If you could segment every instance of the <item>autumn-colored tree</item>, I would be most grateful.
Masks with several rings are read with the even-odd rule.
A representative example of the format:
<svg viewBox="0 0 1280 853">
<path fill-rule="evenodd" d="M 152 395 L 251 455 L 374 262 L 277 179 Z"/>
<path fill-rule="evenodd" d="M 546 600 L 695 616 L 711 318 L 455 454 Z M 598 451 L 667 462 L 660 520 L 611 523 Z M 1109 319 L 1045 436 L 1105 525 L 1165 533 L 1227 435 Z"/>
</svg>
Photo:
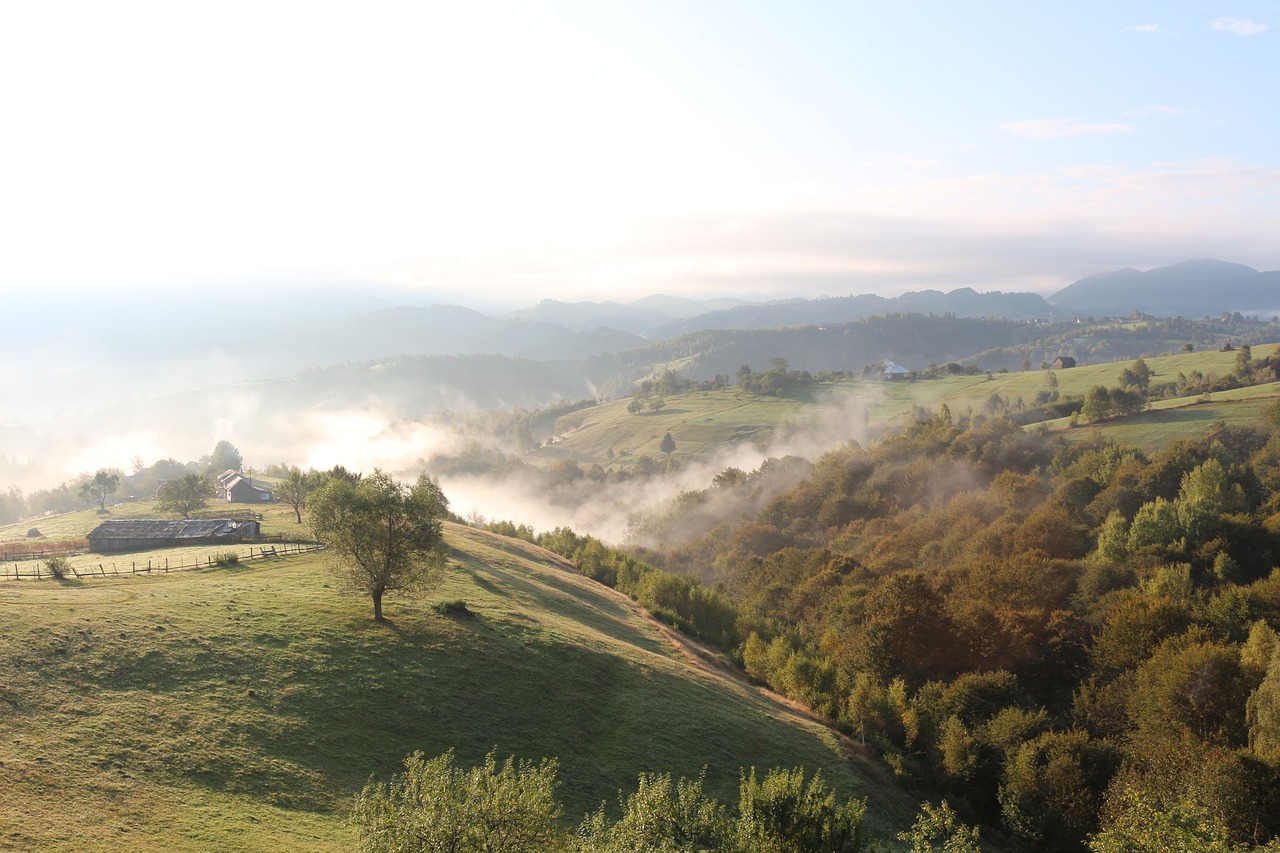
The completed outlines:
<svg viewBox="0 0 1280 853">
<path fill-rule="evenodd" d="M 1096 828 L 1098 811 L 1104 791 L 1120 760 L 1114 746 L 1092 739 L 1083 731 L 1046 733 L 1022 745 L 1006 769 L 1005 783 L 1001 786 L 999 798 L 1006 825 L 1020 838 L 1042 851 L 1075 851 Z"/>
</svg>

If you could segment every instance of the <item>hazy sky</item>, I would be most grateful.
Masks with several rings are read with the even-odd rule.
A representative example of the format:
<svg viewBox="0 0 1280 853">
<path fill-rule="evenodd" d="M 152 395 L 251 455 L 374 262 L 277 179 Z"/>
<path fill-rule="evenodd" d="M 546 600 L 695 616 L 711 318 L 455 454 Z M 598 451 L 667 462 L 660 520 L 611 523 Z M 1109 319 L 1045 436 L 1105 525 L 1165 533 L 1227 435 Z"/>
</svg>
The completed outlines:
<svg viewBox="0 0 1280 853">
<path fill-rule="evenodd" d="M 54 2 L 0 5 L 0 288 L 137 288 L 223 280 L 290 287 L 309 280 L 393 282 L 436 296 L 530 303 L 539 298 L 629 298 L 649 293 L 801 295 L 892 292 L 929 286 L 1052 290 L 1090 272 L 1212 256 L 1266 269 L 1280 266 L 1280 2 L 758 2 L 731 0 L 376 2 Z"/>
</svg>

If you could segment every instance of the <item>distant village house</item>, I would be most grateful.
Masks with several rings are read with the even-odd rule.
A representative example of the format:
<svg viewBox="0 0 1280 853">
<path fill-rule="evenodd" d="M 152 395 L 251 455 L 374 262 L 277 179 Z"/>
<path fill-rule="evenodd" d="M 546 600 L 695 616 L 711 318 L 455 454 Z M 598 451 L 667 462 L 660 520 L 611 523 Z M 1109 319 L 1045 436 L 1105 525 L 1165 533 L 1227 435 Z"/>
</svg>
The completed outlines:
<svg viewBox="0 0 1280 853">
<path fill-rule="evenodd" d="M 160 520 L 140 519 L 107 520 L 88 534 L 90 551 L 101 553 L 191 545 L 214 544 L 230 544 L 257 538 L 260 534 L 260 524 L 257 520 L 204 519 Z"/>
<path fill-rule="evenodd" d="M 239 471 L 228 470 L 217 477 L 216 490 L 218 499 L 231 503 L 257 503 L 273 500 L 273 494 L 269 488 L 253 485 L 252 480 Z"/>
<path fill-rule="evenodd" d="M 883 378 L 887 380 L 898 380 L 907 378 L 911 371 L 907 368 L 892 361 L 885 361 L 882 373 Z"/>
<path fill-rule="evenodd" d="M 1068 356 L 1058 356 L 1053 363 L 1053 369 L 1061 369 L 1074 368 L 1076 365 L 1076 361 L 1074 357 Z"/>
</svg>

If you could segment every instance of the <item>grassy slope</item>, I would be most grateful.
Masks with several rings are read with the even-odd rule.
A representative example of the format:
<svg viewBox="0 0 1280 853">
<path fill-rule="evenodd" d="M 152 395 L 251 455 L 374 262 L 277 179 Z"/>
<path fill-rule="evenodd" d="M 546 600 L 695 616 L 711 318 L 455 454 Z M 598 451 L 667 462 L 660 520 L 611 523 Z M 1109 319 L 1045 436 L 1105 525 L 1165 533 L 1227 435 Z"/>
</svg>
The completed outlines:
<svg viewBox="0 0 1280 853">
<path fill-rule="evenodd" d="M 642 454 L 661 459 L 660 443 L 665 433 L 671 432 L 677 443 L 676 456 L 701 457 L 724 445 L 767 441 L 778 425 L 814 414 L 819 408 L 809 388 L 787 397 L 761 397 L 731 389 L 684 394 L 668 397 L 666 407 L 656 412 L 646 410 L 634 415 L 626 411 L 628 400 L 612 401 L 559 418 L 556 427 L 558 440 L 533 454 L 534 459 L 552 460 L 573 456 L 582 464 L 597 462 L 607 467 L 610 463 L 609 451 L 614 452 L 613 460 L 624 465 L 629 457 Z"/>
<path fill-rule="evenodd" d="M 712 792 L 733 799 L 740 765 L 818 767 L 845 792 L 870 797 L 878 832 L 885 834 L 909 821 L 915 805 L 865 759 L 851 759 L 829 731 L 801 720 L 730 678 L 690 666 L 621 597 L 553 564 L 532 546 L 450 525 L 453 569 L 431 600 L 465 598 L 474 616 L 442 617 L 424 601 L 389 601 L 389 624 L 373 624 L 367 602 L 340 594 L 316 557 L 295 558 L 247 567 L 81 582 L 0 582 L 0 812 L 0 846 L 21 849 L 349 849 L 353 838 L 342 822 L 350 797 L 373 773 L 384 778 L 414 748 L 435 754 L 454 747 L 462 763 L 475 763 L 490 749 L 523 757 L 559 756 L 566 816 L 574 821 L 648 769 L 695 776 L 704 764 Z"/>
<path fill-rule="evenodd" d="M 1121 445 L 1137 447 L 1148 452 L 1157 450 L 1176 440 L 1193 438 L 1206 432 L 1218 421 L 1235 426 L 1256 426 L 1264 420 L 1264 412 L 1280 395 L 1280 382 L 1212 394 L 1208 402 L 1195 398 L 1183 398 L 1155 402 L 1147 412 L 1115 420 L 1069 428 L 1065 419 L 1048 422 L 1049 428 L 1063 430 L 1066 437 L 1072 440 L 1085 440 L 1099 433 Z"/>
<path fill-rule="evenodd" d="M 956 414 L 969 408 L 978 413 L 988 398 L 995 392 L 1010 403 L 1020 398 L 1030 405 L 1038 393 L 1046 388 L 1047 371 L 1033 370 L 1025 372 L 995 374 L 988 380 L 985 375 L 894 383 L 883 383 L 884 395 L 872 410 L 873 420 L 890 423 L 899 422 L 917 405 L 934 410 L 945 401 Z M 1152 384 L 1174 381 L 1179 372 L 1189 375 L 1194 371 L 1221 376 L 1234 371 L 1236 353 L 1214 351 L 1145 358 L 1151 373 Z M 1082 396 L 1095 385 L 1116 386 L 1122 371 L 1131 366 L 1132 361 L 1121 361 L 1054 371 L 1060 395 Z M 1260 345 L 1252 348 L 1255 359 L 1270 354 L 1276 345 Z"/>
<path fill-rule="evenodd" d="M 954 413 L 979 412 L 994 393 L 1012 403 L 1020 398 L 1029 405 L 1046 385 L 1047 371 L 1034 371 L 895 382 L 855 381 L 816 384 L 780 398 L 746 395 L 735 388 L 670 396 L 663 410 L 633 415 L 626 411 L 626 400 L 612 401 L 562 417 L 557 424 L 558 440 L 525 458 L 534 463 L 572 456 L 584 465 L 597 462 L 609 468 L 611 461 L 623 466 L 632 455 L 646 454 L 661 459 L 658 446 L 665 432 L 670 432 L 676 443 L 675 457 L 704 458 L 715 450 L 743 442 L 765 442 L 786 425 L 804 424 L 830 405 L 857 402 L 867 408 L 871 426 L 902 426 L 917 406 L 936 411 L 945 402 Z M 1172 382 L 1179 372 L 1224 375 L 1234 370 L 1236 353 L 1213 351 L 1147 358 L 1153 383 Z M 1060 395 L 1083 395 L 1094 385 L 1117 386 L 1119 374 L 1133 363 L 1125 361 L 1055 371 Z M 1169 416 L 1157 440 L 1164 441 L 1193 434 L 1214 419 L 1247 420 L 1257 416 L 1252 404 L 1237 410 L 1217 408 L 1209 419 L 1184 413 Z M 1275 385 L 1212 395 L 1220 403 L 1277 394 Z M 1197 402 L 1199 397 L 1156 402 L 1156 411 L 1187 406 Z M 1152 437 L 1145 428 L 1162 417 L 1152 413 L 1136 435 L 1145 443 Z M 1254 358 L 1270 354 L 1276 345 L 1253 346 Z M 1104 431 L 1118 430 L 1122 421 L 1098 427 Z M 1066 428 L 1066 420 L 1046 424 L 1050 428 Z M 849 425 L 850 438 L 862 431 Z M 1072 438 L 1085 433 L 1075 429 Z"/>
</svg>

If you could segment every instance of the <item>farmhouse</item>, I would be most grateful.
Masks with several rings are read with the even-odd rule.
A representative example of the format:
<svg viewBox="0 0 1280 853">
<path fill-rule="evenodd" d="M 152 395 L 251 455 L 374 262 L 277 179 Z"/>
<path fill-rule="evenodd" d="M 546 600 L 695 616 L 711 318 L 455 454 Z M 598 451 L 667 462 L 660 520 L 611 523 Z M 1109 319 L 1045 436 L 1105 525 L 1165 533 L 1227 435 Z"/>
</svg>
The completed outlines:
<svg viewBox="0 0 1280 853">
<path fill-rule="evenodd" d="M 218 498 L 227 502 L 256 503 L 273 500 L 273 494 L 269 488 L 254 485 L 241 471 L 228 470 L 217 478 L 216 490 Z"/>
<path fill-rule="evenodd" d="M 882 375 L 885 379 L 892 380 L 897 380 L 905 378 L 911 373 L 909 369 L 892 361 L 885 361 Z"/>
<path fill-rule="evenodd" d="M 229 519 L 194 519 L 172 520 L 127 519 L 105 521 L 88 534 L 90 551 L 101 553 L 189 545 L 235 543 L 260 536 L 260 523 L 254 520 L 236 521 Z"/>
<path fill-rule="evenodd" d="M 1076 361 L 1074 357 L 1068 356 L 1058 356 L 1053 363 L 1054 369 L 1064 369 L 1076 367 Z"/>
</svg>

